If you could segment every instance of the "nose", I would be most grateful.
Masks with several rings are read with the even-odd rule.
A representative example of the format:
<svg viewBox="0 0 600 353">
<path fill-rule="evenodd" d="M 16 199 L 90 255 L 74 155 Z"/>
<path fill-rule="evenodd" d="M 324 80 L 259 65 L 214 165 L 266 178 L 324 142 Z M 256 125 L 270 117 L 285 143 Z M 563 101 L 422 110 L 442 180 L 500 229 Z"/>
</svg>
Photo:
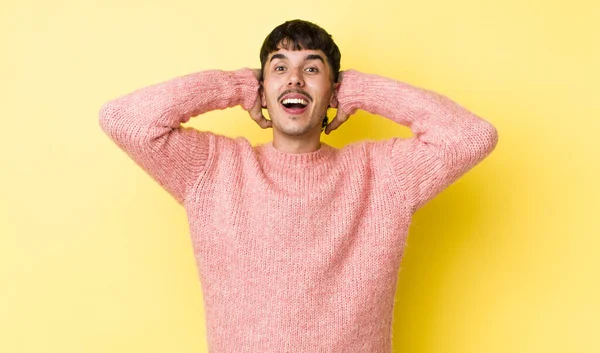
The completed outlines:
<svg viewBox="0 0 600 353">
<path fill-rule="evenodd" d="M 297 70 L 292 70 L 289 76 L 288 86 L 303 86 L 304 84 L 304 82 L 301 73 Z"/>
</svg>

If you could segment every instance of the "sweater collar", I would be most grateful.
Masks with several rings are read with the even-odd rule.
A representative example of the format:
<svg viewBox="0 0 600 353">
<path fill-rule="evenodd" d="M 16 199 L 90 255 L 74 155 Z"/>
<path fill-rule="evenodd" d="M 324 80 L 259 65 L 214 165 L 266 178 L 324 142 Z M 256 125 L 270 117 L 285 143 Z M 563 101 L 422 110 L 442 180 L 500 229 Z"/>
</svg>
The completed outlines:
<svg viewBox="0 0 600 353">
<path fill-rule="evenodd" d="M 286 153 L 275 148 L 271 142 L 259 146 L 259 150 L 264 157 L 272 163 L 290 166 L 309 165 L 318 165 L 331 159 L 336 149 L 322 142 L 321 143 L 321 147 L 316 151 L 304 153 Z"/>
</svg>

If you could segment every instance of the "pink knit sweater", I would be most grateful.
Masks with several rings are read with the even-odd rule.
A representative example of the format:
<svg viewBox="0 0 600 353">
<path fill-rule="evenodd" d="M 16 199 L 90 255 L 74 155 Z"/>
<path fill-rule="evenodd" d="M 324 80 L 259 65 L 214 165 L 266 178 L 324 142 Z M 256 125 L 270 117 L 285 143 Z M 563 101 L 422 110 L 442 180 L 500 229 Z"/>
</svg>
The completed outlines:
<svg viewBox="0 0 600 353">
<path fill-rule="evenodd" d="M 100 125 L 110 137 L 184 206 L 188 216 L 193 247 L 203 291 L 209 352 L 390 352 L 392 319 L 397 276 L 412 215 L 417 210 L 485 158 L 497 144 L 497 131 L 490 123 L 476 116 L 442 95 L 390 79 L 351 70 L 345 72 L 338 97 L 340 108 L 349 113 L 362 109 L 410 127 L 415 137 L 375 142 L 359 142 L 338 150 L 323 143 L 319 151 L 303 154 L 286 154 L 267 144 L 254 147 L 244 138 L 233 139 L 179 126 L 192 117 L 208 111 L 240 105 L 248 110 L 255 100 L 258 84 L 250 68 L 234 71 L 205 71 L 177 78 L 133 92 L 104 105 L 100 113 Z"/>
</svg>

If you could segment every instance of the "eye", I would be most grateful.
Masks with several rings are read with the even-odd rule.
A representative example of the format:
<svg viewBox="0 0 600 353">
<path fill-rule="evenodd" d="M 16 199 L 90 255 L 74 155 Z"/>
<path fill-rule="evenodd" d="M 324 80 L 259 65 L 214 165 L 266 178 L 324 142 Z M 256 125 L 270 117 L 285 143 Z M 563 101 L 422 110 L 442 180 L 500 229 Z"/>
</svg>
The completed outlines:
<svg viewBox="0 0 600 353">
<path fill-rule="evenodd" d="M 273 69 L 276 71 L 284 71 L 285 69 L 285 67 L 283 66 L 277 66 Z"/>
<path fill-rule="evenodd" d="M 319 70 L 315 67 L 309 67 L 304 70 L 311 73 L 317 73 L 318 71 Z"/>
</svg>

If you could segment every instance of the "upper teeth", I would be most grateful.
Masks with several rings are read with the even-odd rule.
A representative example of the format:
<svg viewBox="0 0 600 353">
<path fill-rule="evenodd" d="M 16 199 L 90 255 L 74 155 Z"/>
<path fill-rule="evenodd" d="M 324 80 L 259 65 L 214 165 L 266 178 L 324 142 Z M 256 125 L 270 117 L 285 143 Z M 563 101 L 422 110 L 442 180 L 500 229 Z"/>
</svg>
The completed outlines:
<svg viewBox="0 0 600 353">
<path fill-rule="evenodd" d="M 285 104 L 299 104 L 306 105 L 309 103 L 305 100 L 300 98 L 286 98 L 288 99 L 284 99 L 282 103 Z"/>
</svg>

